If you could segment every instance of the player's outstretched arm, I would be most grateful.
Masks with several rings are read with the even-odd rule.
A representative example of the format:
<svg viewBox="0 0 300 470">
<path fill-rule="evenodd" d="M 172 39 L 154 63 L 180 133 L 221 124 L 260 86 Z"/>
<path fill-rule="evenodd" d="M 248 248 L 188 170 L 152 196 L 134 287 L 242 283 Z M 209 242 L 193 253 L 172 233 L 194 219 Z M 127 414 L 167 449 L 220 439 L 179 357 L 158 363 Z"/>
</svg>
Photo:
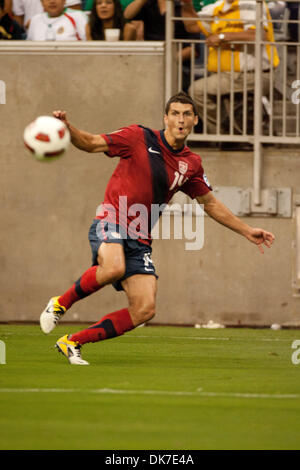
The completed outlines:
<svg viewBox="0 0 300 470">
<path fill-rule="evenodd" d="M 214 195 L 210 192 L 203 196 L 197 198 L 198 203 L 203 205 L 206 213 L 219 223 L 247 238 L 249 241 L 257 245 L 261 253 L 264 254 L 263 244 L 269 248 L 270 248 L 276 237 L 270 232 L 268 232 L 260 228 L 253 228 L 234 215 L 223 203 L 214 197 Z"/>
<path fill-rule="evenodd" d="M 65 111 L 58 110 L 53 112 L 53 116 L 59 119 L 64 122 L 70 131 L 71 141 L 73 145 L 81 150 L 92 153 L 100 152 L 104 152 L 108 151 L 108 146 L 105 140 L 99 135 L 95 135 L 78 129 L 72 125 L 70 123 L 67 118 Z"/>
</svg>

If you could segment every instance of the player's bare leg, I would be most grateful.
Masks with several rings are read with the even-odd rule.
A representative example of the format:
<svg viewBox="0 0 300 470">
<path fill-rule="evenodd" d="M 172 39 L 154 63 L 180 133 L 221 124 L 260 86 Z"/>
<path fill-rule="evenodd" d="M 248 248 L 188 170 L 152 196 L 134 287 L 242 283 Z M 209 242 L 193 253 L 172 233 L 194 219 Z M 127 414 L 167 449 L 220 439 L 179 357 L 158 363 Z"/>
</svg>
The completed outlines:
<svg viewBox="0 0 300 470">
<path fill-rule="evenodd" d="M 123 276 L 125 272 L 125 261 L 124 250 L 122 245 L 117 243 L 102 243 L 99 248 L 98 253 L 98 265 L 96 273 L 96 279 L 99 285 L 102 286 L 115 282 Z"/>
<path fill-rule="evenodd" d="M 133 323 L 135 327 L 150 320 L 155 316 L 155 312 L 157 285 L 157 281 L 155 276 L 142 274 L 138 274 L 125 279 L 122 283 L 125 292 L 126 292 L 129 303 L 128 309 Z"/>
<path fill-rule="evenodd" d="M 49 334 L 56 326 L 60 319 L 68 309 L 72 306 L 74 302 L 86 297 L 99 290 L 106 285 L 115 282 L 123 276 L 125 271 L 125 263 L 124 250 L 122 244 L 106 243 L 102 243 L 98 251 L 98 260 L 99 266 L 93 266 L 86 271 L 63 295 L 51 298 L 46 308 L 42 313 L 40 317 L 40 327 L 45 334 Z"/>
<path fill-rule="evenodd" d="M 136 274 L 122 281 L 122 285 L 128 298 L 128 307 L 109 314 L 102 317 L 99 321 L 88 328 L 70 336 L 70 340 L 78 342 L 81 345 L 91 342 L 96 342 L 114 337 L 119 336 L 141 324 L 151 319 L 155 313 L 156 286 L 157 282 L 155 276 L 140 274 Z"/>
<path fill-rule="evenodd" d="M 122 285 L 127 295 L 129 304 L 128 308 L 122 309 L 104 316 L 101 320 L 88 328 L 71 335 L 65 335 L 57 341 L 56 346 L 68 359 L 71 364 L 88 364 L 81 357 L 80 350 L 82 345 L 92 342 L 96 342 L 122 335 L 126 332 L 149 320 L 154 316 L 155 312 L 156 286 L 157 282 L 155 276 L 149 275 L 138 274 L 130 277 L 123 281 Z"/>
</svg>

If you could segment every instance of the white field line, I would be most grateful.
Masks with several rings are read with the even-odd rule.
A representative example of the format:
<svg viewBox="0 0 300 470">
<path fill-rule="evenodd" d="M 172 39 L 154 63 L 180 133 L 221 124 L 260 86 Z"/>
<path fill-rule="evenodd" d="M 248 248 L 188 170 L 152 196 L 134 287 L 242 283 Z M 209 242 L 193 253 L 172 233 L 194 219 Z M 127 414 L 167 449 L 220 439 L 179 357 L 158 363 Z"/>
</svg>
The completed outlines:
<svg viewBox="0 0 300 470">
<path fill-rule="evenodd" d="M 286 341 L 290 342 L 291 340 L 292 339 L 268 338 L 251 338 L 245 339 L 247 338 L 230 337 L 232 338 L 226 337 L 196 337 L 189 336 L 191 337 L 181 336 L 156 336 L 148 335 L 150 336 L 144 335 L 132 335 L 131 338 L 139 337 L 144 338 L 150 338 L 154 337 L 157 338 L 161 338 L 168 339 L 166 338 L 176 339 L 180 339 L 201 340 L 206 340 L 227 341 L 227 340 L 234 341 L 253 341 L 251 340 L 260 341 Z M 130 336 L 126 336 L 127 339 Z"/>
<path fill-rule="evenodd" d="M 121 339 L 149 338 L 149 339 L 153 338 L 172 339 L 197 340 L 203 341 L 201 340 L 230 341 L 250 341 L 255 340 L 253 341 L 272 342 L 291 342 L 291 338 L 254 338 L 224 337 L 202 337 L 194 336 L 196 337 L 190 336 L 170 336 L 148 335 L 141 335 L 135 334 L 133 335 L 127 335 L 120 338 Z M 2 333 L 2 337 L 7 336 L 41 336 L 42 333 L 29 333 L 25 334 L 19 333 L 6 332 Z M 48 336 L 54 337 L 56 333 L 52 333 Z M 1 333 L 0 338 L 1 339 Z"/>
<path fill-rule="evenodd" d="M 167 338 L 174 339 L 181 339 L 200 340 L 211 340 L 226 341 L 230 339 L 226 337 L 225 338 L 211 337 L 205 337 L 179 336 L 170 336 L 148 335 L 139 335 L 135 334 L 137 335 L 132 335 L 131 338 L 156 338 L 169 339 Z M 129 338 L 129 336 L 126 336 L 126 338 Z"/>
<path fill-rule="evenodd" d="M 220 392 L 190 391 L 177 391 L 155 390 L 125 390 L 105 388 L 99 389 L 68 389 L 46 388 L 0 388 L 0 393 L 84 393 L 99 394 L 130 395 L 153 395 L 176 396 L 189 396 L 202 398 L 203 397 L 210 397 L 217 398 L 221 397 L 230 398 L 251 398 L 274 399 L 300 399 L 300 394 L 283 394 L 251 393 L 229 392 Z"/>
</svg>

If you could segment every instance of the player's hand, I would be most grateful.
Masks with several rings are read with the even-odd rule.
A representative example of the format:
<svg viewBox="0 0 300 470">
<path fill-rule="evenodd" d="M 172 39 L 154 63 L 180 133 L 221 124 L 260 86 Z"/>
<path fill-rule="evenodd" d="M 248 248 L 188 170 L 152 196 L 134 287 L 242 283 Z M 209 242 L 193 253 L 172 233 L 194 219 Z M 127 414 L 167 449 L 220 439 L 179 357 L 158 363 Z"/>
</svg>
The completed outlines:
<svg viewBox="0 0 300 470">
<path fill-rule="evenodd" d="M 275 237 L 273 233 L 265 231 L 265 230 L 258 228 L 253 228 L 249 234 L 245 236 L 249 241 L 257 245 L 261 253 L 264 254 L 264 252 L 263 245 L 264 245 L 269 248 L 270 248 L 275 240 Z"/>
<path fill-rule="evenodd" d="M 65 111 L 57 110 L 58 111 L 53 111 L 53 116 L 58 119 L 59 119 L 65 123 L 68 128 L 69 128 L 70 125 L 67 119 L 66 113 Z"/>
</svg>

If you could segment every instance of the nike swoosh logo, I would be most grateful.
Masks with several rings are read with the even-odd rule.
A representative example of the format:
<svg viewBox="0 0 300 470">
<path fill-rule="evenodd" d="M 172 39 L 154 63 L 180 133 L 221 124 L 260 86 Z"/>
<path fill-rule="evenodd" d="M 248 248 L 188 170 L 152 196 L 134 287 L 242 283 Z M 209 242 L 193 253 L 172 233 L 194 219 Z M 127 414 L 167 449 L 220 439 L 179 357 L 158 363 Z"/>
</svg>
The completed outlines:
<svg viewBox="0 0 300 470">
<path fill-rule="evenodd" d="M 160 152 L 152 149 L 152 147 L 150 147 L 149 146 L 148 151 L 152 153 L 159 154 L 160 156 Z"/>
</svg>

